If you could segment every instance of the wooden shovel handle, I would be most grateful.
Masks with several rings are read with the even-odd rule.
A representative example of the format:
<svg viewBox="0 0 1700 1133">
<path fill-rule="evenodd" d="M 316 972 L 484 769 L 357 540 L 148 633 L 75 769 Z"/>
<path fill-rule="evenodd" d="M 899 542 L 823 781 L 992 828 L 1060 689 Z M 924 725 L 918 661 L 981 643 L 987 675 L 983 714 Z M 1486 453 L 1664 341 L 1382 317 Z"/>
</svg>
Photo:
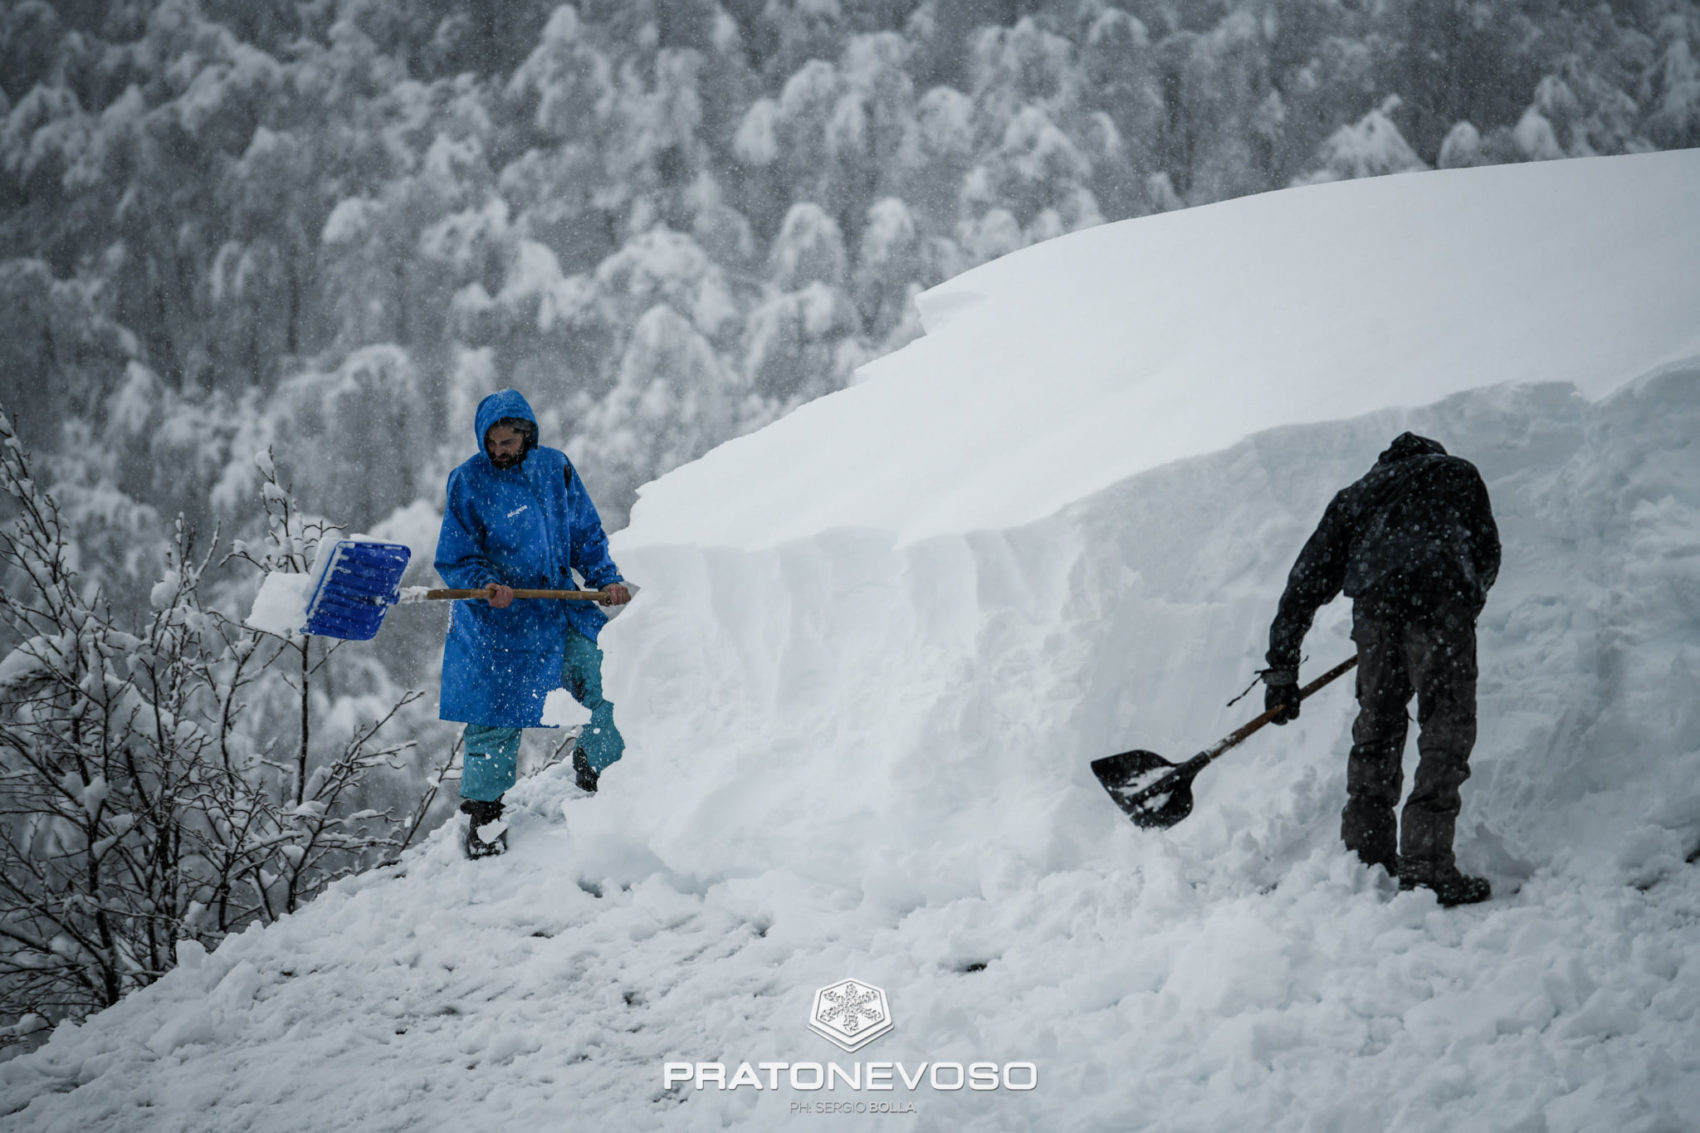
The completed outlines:
<svg viewBox="0 0 1700 1133">
<path fill-rule="evenodd" d="M 600 601 L 604 596 L 600 590 L 569 590 L 521 589 L 515 588 L 512 595 L 517 599 L 555 599 Z M 431 589 L 424 593 L 423 598 L 429 600 L 448 600 L 489 599 L 490 591 L 486 589 Z"/>
<path fill-rule="evenodd" d="M 1241 742 L 1270 722 L 1285 709 L 1283 705 L 1266 711 L 1235 731 L 1202 754 L 1213 760 Z M 1355 666 L 1359 660 L 1356 654 L 1298 690 L 1299 700 L 1307 698 Z"/>
</svg>

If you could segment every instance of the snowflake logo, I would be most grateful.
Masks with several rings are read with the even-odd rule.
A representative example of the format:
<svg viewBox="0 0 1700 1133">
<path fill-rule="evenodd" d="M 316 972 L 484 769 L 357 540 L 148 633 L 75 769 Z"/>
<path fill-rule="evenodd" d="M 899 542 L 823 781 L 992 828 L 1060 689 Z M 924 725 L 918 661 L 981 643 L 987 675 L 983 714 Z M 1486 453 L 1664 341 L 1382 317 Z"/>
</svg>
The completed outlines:
<svg viewBox="0 0 1700 1133">
<path fill-rule="evenodd" d="M 854 1052 L 891 1029 L 893 1025 L 885 992 L 881 989 L 858 979 L 846 979 L 818 990 L 815 994 L 810 1023 L 811 1029 L 848 1052 Z"/>
</svg>

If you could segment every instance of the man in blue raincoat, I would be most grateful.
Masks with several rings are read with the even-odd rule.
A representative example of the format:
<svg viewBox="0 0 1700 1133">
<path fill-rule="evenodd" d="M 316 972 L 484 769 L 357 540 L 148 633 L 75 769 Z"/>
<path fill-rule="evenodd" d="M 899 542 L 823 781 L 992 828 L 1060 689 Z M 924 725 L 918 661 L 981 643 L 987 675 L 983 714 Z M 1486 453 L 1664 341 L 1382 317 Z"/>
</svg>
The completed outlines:
<svg viewBox="0 0 1700 1133">
<path fill-rule="evenodd" d="M 595 642 L 608 617 L 590 601 L 514 600 L 513 588 L 574 589 L 573 571 L 602 593 L 601 606 L 623 605 L 631 596 L 609 554 L 600 518 L 579 476 L 563 452 L 538 445 L 536 418 L 522 394 L 509 388 L 485 397 L 476 410 L 475 431 L 480 451 L 451 472 L 434 566 L 442 578 L 453 588 L 487 590 L 489 598 L 455 602 L 444 650 L 440 718 L 465 723 L 461 810 L 470 816 L 465 845 L 469 857 L 503 852 L 505 833 L 483 840 L 478 831 L 500 820 L 504 792 L 515 784 L 521 729 L 539 726 L 547 693 L 563 686 L 591 713 L 572 758 L 580 788 L 594 793 L 600 772 L 620 758 L 624 746 L 601 686 L 601 653 Z"/>
</svg>

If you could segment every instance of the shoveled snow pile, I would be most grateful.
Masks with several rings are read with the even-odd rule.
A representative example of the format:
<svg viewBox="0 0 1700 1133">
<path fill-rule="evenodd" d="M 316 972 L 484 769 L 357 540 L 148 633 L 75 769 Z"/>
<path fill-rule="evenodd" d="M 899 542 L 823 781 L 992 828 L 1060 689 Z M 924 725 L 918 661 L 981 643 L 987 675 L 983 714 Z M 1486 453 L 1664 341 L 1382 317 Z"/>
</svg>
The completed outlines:
<svg viewBox="0 0 1700 1133">
<path fill-rule="evenodd" d="M 245 623 L 250 627 L 282 636 L 299 635 L 306 621 L 306 610 L 323 572 L 316 570 L 304 573 L 275 571 L 265 574 Z"/>
<path fill-rule="evenodd" d="M 582 727 L 590 718 L 589 712 L 564 689 L 555 689 L 548 693 L 540 718 L 543 725 L 548 727 L 563 728 Z"/>
<path fill-rule="evenodd" d="M 336 549 L 343 542 L 389 542 L 365 534 L 344 535 L 332 528 L 318 543 L 313 564 L 307 572 L 272 571 L 265 574 L 245 621 L 252 628 L 287 637 L 300 635 L 309 618 L 309 607 L 317 594 L 326 572 L 331 567 Z"/>
<path fill-rule="evenodd" d="M 1700 158 L 1693 152 L 1412 176 L 1296 190 L 1087 232 L 1008 257 L 922 297 L 929 335 L 837 394 L 650 486 L 614 553 L 645 593 L 606 633 L 607 682 L 629 749 L 588 799 L 558 767 L 511 792 L 509 855 L 468 864 L 446 830 L 395 868 L 347 882 L 276 928 L 247 933 L 0 1071 L 7 1127 L 42 1129 L 774 1128 L 879 1114 L 912 1129 L 1689 1129 L 1700 1102 L 1700 623 Z M 1224 703 L 1251 679 L 1286 571 L 1329 497 L 1405 428 L 1439 439 L 1486 475 L 1506 545 L 1505 566 L 1480 623 L 1482 727 L 1458 838 L 1462 864 L 1493 879 L 1495 901 L 1449 912 L 1357 865 L 1336 844 L 1353 698 L 1334 687 L 1200 776 L 1194 816 L 1164 834 L 1133 829 L 1088 774 L 1089 759 L 1137 745 L 1183 760 L 1256 712 Z M 816 992 L 852 977 L 883 989 L 894 1027 L 851 1054 L 809 1028 Z M 1307 675 L 1351 654 L 1346 603 L 1326 608 L 1308 642 Z M 952 1088 L 954 1065 L 993 1064 L 997 1089 Z M 809 1088 L 832 1062 L 859 1084 Z"/>
</svg>

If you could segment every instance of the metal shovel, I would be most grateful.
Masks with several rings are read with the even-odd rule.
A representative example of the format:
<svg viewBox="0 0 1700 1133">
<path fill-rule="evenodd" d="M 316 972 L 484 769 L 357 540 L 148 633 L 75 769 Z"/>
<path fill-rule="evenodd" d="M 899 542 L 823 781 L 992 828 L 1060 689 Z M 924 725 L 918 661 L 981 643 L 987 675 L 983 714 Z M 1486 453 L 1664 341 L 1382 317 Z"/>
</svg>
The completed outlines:
<svg viewBox="0 0 1700 1133">
<path fill-rule="evenodd" d="M 1285 706 L 1265 711 L 1214 745 L 1177 766 L 1149 751 L 1133 750 L 1094 760 L 1090 767 L 1118 806 L 1141 828 L 1166 829 L 1189 816 L 1193 808 L 1192 781 L 1202 769 L 1275 718 Z M 1298 690 L 1301 702 L 1355 666 L 1358 658 L 1354 655 Z"/>
</svg>

